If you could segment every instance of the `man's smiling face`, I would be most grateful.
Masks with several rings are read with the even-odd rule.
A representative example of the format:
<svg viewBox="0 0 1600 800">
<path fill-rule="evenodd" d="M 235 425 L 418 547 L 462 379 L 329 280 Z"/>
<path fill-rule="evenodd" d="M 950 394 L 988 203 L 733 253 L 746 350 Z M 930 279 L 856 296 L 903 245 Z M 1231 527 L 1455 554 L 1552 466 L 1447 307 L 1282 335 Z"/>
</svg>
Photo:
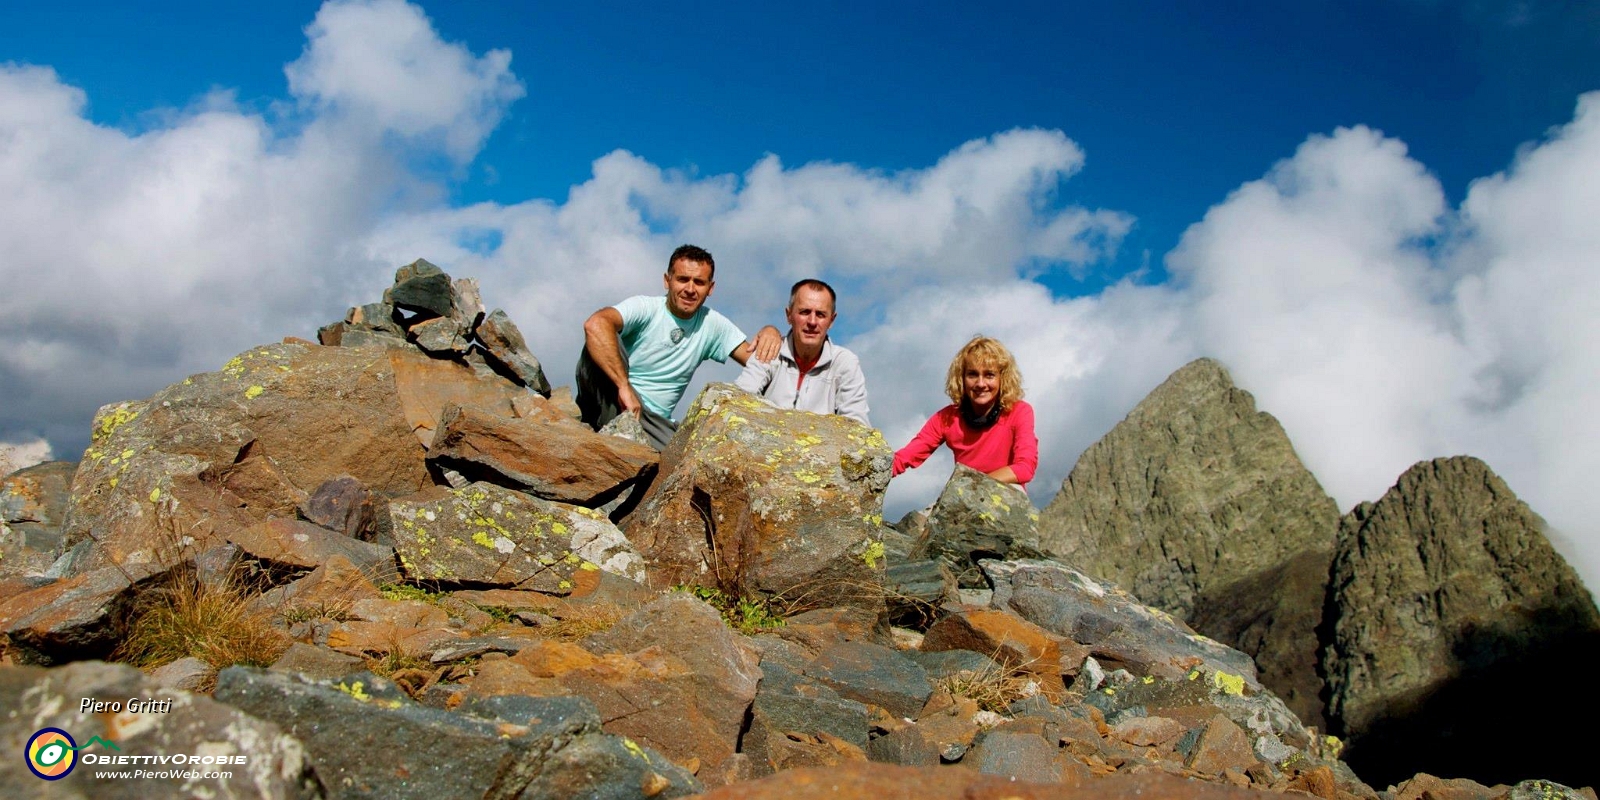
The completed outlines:
<svg viewBox="0 0 1600 800">
<path fill-rule="evenodd" d="M 678 259 L 672 263 L 664 278 L 669 310 L 675 316 L 681 319 L 690 318 L 699 310 L 714 289 L 713 268 L 708 264 L 687 259 Z"/>
</svg>

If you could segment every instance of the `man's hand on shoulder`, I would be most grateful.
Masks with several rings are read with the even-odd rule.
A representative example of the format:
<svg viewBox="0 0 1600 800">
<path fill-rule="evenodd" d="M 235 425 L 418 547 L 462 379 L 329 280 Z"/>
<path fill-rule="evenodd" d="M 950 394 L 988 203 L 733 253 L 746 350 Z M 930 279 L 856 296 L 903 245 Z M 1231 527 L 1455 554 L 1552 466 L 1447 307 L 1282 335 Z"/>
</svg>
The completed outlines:
<svg viewBox="0 0 1600 800">
<path fill-rule="evenodd" d="M 754 357 L 759 361 L 764 363 L 772 361 L 780 352 L 783 336 L 774 326 L 769 325 L 762 328 L 756 335 L 753 352 Z"/>
</svg>

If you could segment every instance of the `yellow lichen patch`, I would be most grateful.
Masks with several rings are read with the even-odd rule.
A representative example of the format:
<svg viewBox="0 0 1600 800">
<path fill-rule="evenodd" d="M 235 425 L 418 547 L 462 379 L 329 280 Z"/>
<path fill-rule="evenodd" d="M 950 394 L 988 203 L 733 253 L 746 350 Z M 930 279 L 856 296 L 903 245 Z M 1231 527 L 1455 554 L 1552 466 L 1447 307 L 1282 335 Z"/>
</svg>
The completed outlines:
<svg viewBox="0 0 1600 800">
<path fill-rule="evenodd" d="M 1343 741 L 1334 735 L 1329 734 L 1324 736 L 1324 747 L 1327 755 L 1332 758 L 1339 758 L 1343 751 L 1345 745 Z"/>
<path fill-rule="evenodd" d="M 558 588 L 562 590 L 568 590 L 572 589 L 572 585 L 570 581 L 564 579 L 558 582 Z"/>
<path fill-rule="evenodd" d="M 122 403 L 110 411 L 103 414 L 93 430 L 91 438 L 97 441 L 102 440 L 110 435 L 116 430 L 139 416 L 139 411 L 132 410 L 130 403 Z"/>
<path fill-rule="evenodd" d="M 262 385 L 253 385 L 244 392 L 246 399 L 253 399 L 261 395 L 266 390 Z"/>
<path fill-rule="evenodd" d="M 796 441 L 803 447 L 808 447 L 820 444 L 824 441 L 822 438 L 813 434 L 805 434 L 798 437 Z"/>
<path fill-rule="evenodd" d="M 873 447 L 887 447 L 886 442 L 880 431 L 874 429 L 867 439 L 868 446 Z"/>
<path fill-rule="evenodd" d="M 883 522 L 883 518 L 881 514 L 874 513 L 863 516 L 863 521 L 871 525 L 881 525 Z"/>
<path fill-rule="evenodd" d="M 1245 683 L 1243 676 L 1237 676 L 1221 671 L 1213 673 L 1213 684 L 1228 694 L 1243 696 Z"/>
<path fill-rule="evenodd" d="M 649 755 L 645 752 L 643 748 L 632 740 L 628 738 L 624 737 L 623 744 L 626 749 L 635 756 L 642 759 L 647 763 L 650 763 Z"/>
<path fill-rule="evenodd" d="M 873 540 L 868 542 L 868 546 L 863 552 L 862 557 L 869 569 L 876 569 L 877 565 L 877 560 L 885 557 L 885 545 L 880 541 Z"/>
<path fill-rule="evenodd" d="M 1153 684 L 1155 680 L 1154 676 L 1147 676 L 1142 677 L 1142 683 L 1146 685 Z"/>
<path fill-rule="evenodd" d="M 160 501 L 161 493 L 159 487 L 158 487 L 151 490 L 149 497 L 150 502 L 154 504 Z"/>
<path fill-rule="evenodd" d="M 590 562 L 585 560 L 579 566 L 579 570 L 590 571 L 599 571 L 599 566 Z"/>
<path fill-rule="evenodd" d="M 363 702 L 367 702 L 371 700 L 371 696 L 365 692 L 364 685 L 362 681 L 356 681 L 349 685 L 343 682 L 338 683 L 336 688 L 357 700 Z"/>
<path fill-rule="evenodd" d="M 580 564 L 583 559 L 575 553 L 568 552 L 563 560 L 570 565 L 575 565 Z"/>
<path fill-rule="evenodd" d="M 494 540 L 488 534 L 483 531 L 475 531 L 472 537 L 472 540 L 483 547 L 493 549 L 494 547 Z"/>
<path fill-rule="evenodd" d="M 814 471 L 805 469 L 795 470 L 794 475 L 796 479 L 804 483 L 813 484 L 820 482 L 823 478 Z"/>
<path fill-rule="evenodd" d="M 1187 676 L 1186 676 L 1188 680 L 1193 681 L 1199 677 L 1200 673 L 1198 669 L 1191 669 Z"/>
</svg>

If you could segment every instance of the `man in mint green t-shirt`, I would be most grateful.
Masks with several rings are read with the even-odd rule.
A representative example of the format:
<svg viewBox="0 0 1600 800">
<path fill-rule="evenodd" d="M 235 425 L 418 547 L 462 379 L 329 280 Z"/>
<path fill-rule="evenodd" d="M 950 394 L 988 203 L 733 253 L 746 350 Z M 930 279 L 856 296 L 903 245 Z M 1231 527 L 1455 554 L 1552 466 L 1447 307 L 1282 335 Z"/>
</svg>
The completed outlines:
<svg viewBox="0 0 1600 800">
<path fill-rule="evenodd" d="M 772 360 L 781 346 L 782 336 L 772 325 L 761 329 L 753 345 L 733 322 L 704 304 L 714 288 L 714 261 L 710 253 L 694 245 L 683 245 L 673 252 L 664 279 L 666 296 L 636 296 L 594 312 L 584 324 L 586 343 L 577 368 L 577 400 L 584 422 L 597 430 L 620 413 L 636 413 L 656 449 L 664 449 L 677 428 L 671 417 L 698 365 L 708 359 L 724 362 L 730 357 L 743 366 L 753 354 L 760 361 Z"/>
</svg>

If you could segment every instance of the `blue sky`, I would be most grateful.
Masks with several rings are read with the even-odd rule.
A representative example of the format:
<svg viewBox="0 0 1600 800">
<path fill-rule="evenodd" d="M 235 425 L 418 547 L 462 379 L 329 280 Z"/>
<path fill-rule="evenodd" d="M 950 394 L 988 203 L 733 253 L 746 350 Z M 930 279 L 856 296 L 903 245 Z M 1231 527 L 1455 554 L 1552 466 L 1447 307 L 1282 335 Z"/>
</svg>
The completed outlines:
<svg viewBox="0 0 1600 800">
<path fill-rule="evenodd" d="M 1416 460 L 1468 452 L 1483 458 L 1568 537 L 1592 584 L 1600 572 L 1600 501 L 1581 478 L 1600 473 L 1600 290 L 1600 4 L 1442 1 L 1056 4 L 824 4 L 404 3 L 399 0 L 331 0 L 325 3 L 4 4 L 0 20 L 0 262 L 0 442 L 73 458 L 98 405 L 141 397 L 256 344 L 301 335 L 380 294 L 396 266 L 422 256 L 482 283 L 486 300 L 512 313 L 558 385 L 570 375 L 586 313 L 630 294 L 656 291 L 661 260 L 678 241 L 696 241 L 720 256 L 715 305 L 748 330 L 780 319 L 782 286 L 815 275 L 845 288 L 836 338 L 863 357 L 876 425 L 898 446 L 943 402 L 937 381 L 955 348 L 977 331 L 999 336 L 1016 352 L 1038 414 L 1043 461 L 1032 497 L 1046 505 L 1080 453 L 1175 368 L 1198 355 L 1215 357 L 1283 423 L 1301 456 L 1343 508 L 1377 497 Z M 945 479 L 947 460 L 897 479 L 887 498 L 891 515 L 928 502 Z M 731 380 L 732 367 L 707 366 L 699 380 Z"/>
<path fill-rule="evenodd" d="M 1139 219 L 1114 258 L 1091 269 L 1084 282 L 1047 280 L 1059 294 L 1090 292 L 1150 259 L 1153 281 L 1162 279 L 1162 257 L 1204 210 L 1312 134 L 1361 123 L 1400 139 L 1439 177 L 1450 200 L 1459 202 L 1470 180 L 1505 167 L 1517 146 L 1570 119 L 1574 97 L 1600 85 L 1600 7 L 1590 3 L 1392 0 L 1387 2 L 1012 4 L 993 10 L 966 3 L 691 4 L 475 2 L 426 6 L 442 38 L 478 49 L 507 48 L 527 87 L 470 168 L 445 175 L 444 186 L 456 203 L 564 198 L 600 155 L 622 147 L 661 166 L 706 174 L 739 173 L 767 152 L 790 164 L 835 160 L 888 171 L 925 166 L 961 142 L 1018 126 L 1061 129 L 1085 149 L 1089 165 L 1060 192 L 1063 201 L 1126 210 Z M 182 108 L 212 88 L 230 89 L 247 105 L 269 110 L 286 96 L 283 64 L 298 53 L 318 2 L 250 4 L 167 2 L 158 11 L 127 3 L 8 3 L 0 59 L 53 66 L 65 81 L 90 90 L 89 116 L 97 122 L 137 131 L 162 109 Z"/>
</svg>

